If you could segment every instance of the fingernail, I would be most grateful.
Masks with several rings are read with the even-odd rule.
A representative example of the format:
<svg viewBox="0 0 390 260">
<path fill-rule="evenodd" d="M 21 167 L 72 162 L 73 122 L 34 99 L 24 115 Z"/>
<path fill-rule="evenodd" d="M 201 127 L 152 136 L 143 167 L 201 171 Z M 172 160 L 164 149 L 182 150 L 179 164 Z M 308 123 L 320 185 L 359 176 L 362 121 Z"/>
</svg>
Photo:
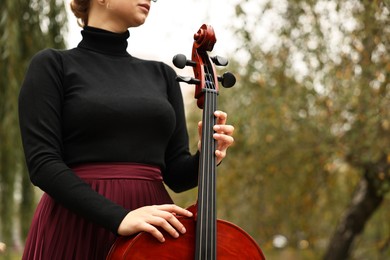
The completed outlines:
<svg viewBox="0 0 390 260">
<path fill-rule="evenodd" d="M 187 230 L 183 227 L 181 230 L 181 234 L 182 232 L 184 234 L 186 231 Z"/>
</svg>

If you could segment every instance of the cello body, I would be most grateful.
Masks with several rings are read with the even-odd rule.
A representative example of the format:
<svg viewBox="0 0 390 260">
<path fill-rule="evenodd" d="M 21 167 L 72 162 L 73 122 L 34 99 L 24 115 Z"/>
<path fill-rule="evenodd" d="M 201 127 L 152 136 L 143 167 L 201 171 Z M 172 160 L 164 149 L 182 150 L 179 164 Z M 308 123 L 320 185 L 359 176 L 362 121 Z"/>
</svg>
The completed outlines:
<svg viewBox="0 0 390 260">
<path fill-rule="evenodd" d="M 184 218 L 178 218 L 188 231 L 178 238 L 174 238 L 165 232 L 160 230 L 163 233 L 166 240 L 162 243 L 148 233 L 144 232 L 132 237 L 120 237 L 111 249 L 107 259 L 115 260 L 150 259 L 192 260 L 193 260 L 195 255 L 196 227 L 196 222 L 194 218 Z M 253 239 L 239 227 L 229 222 L 222 220 L 217 220 L 217 259 L 237 259 L 235 260 L 265 259 L 264 255 L 259 247 Z"/>
</svg>

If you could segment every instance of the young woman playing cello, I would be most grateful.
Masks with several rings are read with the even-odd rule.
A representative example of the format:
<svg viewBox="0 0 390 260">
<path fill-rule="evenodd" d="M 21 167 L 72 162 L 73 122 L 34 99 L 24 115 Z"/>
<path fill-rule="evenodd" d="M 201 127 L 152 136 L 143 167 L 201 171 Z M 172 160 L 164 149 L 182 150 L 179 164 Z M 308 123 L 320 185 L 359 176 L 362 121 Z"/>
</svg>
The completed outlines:
<svg viewBox="0 0 390 260">
<path fill-rule="evenodd" d="M 151 0 L 72 0 L 71 7 L 83 28 L 81 41 L 77 47 L 69 50 L 45 49 L 33 57 L 20 92 L 19 105 L 19 118 L 25 155 L 32 183 L 42 189 L 44 193 L 35 213 L 26 243 L 23 259 L 104 259 L 117 235 L 127 236 L 142 231 L 151 233 L 157 240 L 164 242 L 164 237 L 157 227 L 164 229 L 175 238 L 186 232 L 176 215 L 191 216 L 190 212 L 173 204 L 163 184 L 178 192 L 193 188 L 197 185 L 199 153 L 190 155 L 182 96 L 173 69 L 161 62 L 143 60 L 135 57 L 127 52 L 128 29 L 142 25 L 147 17 L 151 8 Z M 227 114 L 216 110 L 215 138 L 219 144 L 215 152 L 218 163 L 225 157 L 227 148 L 233 143 L 233 126 L 226 124 Z"/>
</svg>

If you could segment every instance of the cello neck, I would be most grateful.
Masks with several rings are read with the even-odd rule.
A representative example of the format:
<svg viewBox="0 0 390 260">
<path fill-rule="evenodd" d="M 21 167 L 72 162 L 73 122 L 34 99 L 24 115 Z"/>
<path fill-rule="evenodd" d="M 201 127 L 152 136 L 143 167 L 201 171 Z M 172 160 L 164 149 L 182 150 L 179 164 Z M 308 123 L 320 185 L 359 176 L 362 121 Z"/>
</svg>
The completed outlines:
<svg viewBox="0 0 390 260">
<path fill-rule="evenodd" d="M 202 131 L 202 147 L 200 155 L 198 193 L 198 205 L 196 235 L 196 251 L 195 259 L 216 259 L 216 227 L 217 223 L 216 216 L 216 159 L 215 154 L 216 142 L 213 138 L 213 127 L 215 124 L 215 120 L 214 111 L 216 111 L 217 105 L 217 92 L 212 89 L 205 89 L 204 98 L 203 120 Z"/>
<path fill-rule="evenodd" d="M 195 95 L 198 107 L 203 109 L 201 150 L 200 155 L 199 167 L 198 196 L 196 219 L 196 238 L 195 259 L 200 260 L 212 260 L 216 259 L 217 251 L 217 243 L 216 192 L 216 158 L 215 154 L 216 146 L 216 142 L 213 137 L 214 132 L 213 128 L 216 123 L 216 119 L 214 113 L 217 109 L 218 83 L 220 79 L 216 74 L 214 63 L 221 66 L 227 65 L 227 61 L 216 57 L 210 58 L 207 53 L 213 50 L 216 39 L 214 31 L 211 26 L 204 24 L 194 36 L 194 41 L 192 51 L 192 59 L 187 61 L 184 55 L 177 55 L 174 59 L 174 64 L 181 69 L 185 66 L 193 66 L 194 78 L 178 77 L 178 80 L 191 84 L 196 84 Z M 234 79 L 228 87 L 234 86 L 235 79 L 232 74 L 230 77 Z M 227 87 L 222 76 L 222 85 Z"/>
</svg>

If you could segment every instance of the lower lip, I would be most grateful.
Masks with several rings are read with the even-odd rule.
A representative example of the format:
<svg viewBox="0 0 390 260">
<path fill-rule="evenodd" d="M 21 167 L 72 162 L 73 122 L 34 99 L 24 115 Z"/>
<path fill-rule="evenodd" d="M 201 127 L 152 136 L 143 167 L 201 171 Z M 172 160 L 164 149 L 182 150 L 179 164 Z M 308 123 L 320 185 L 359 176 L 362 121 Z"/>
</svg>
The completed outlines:
<svg viewBox="0 0 390 260">
<path fill-rule="evenodd" d="M 149 9 L 143 6 L 140 6 L 141 9 L 146 13 L 150 12 L 149 11 Z"/>
</svg>

